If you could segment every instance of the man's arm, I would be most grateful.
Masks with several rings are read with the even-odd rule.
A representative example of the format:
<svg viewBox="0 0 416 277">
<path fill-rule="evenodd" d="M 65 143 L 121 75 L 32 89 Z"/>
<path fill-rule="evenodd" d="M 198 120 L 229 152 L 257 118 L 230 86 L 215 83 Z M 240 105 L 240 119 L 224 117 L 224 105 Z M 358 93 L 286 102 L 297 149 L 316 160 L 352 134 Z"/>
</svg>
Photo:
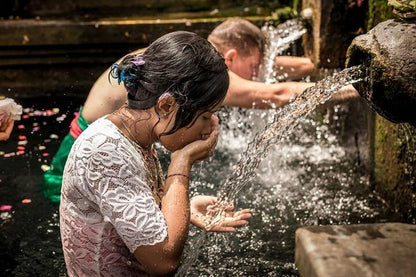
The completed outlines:
<svg viewBox="0 0 416 277">
<path fill-rule="evenodd" d="M 83 117 L 90 123 L 105 115 L 113 112 L 122 106 L 127 100 L 127 92 L 123 84 L 118 84 L 117 80 L 109 76 L 111 67 L 104 71 L 94 84 L 90 91 L 86 101 L 83 108 Z M 141 54 L 146 49 L 138 49 L 128 54 Z M 120 61 L 125 57 L 118 59 L 117 63 L 122 62 Z"/>
<path fill-rule="evenodd" d="M 298 82 L 288 82 L 272 84 L 266 84 L 262 82 L 251 81 L 244 79 L 229 71 L 230 81 L 230 85 L 225 99 L 222 105 L 246 108 L 255 108 L 264 109 L 283 106 L 288 103 L 291 98 L 300 93 L 307 88 L 314 85 L 314 83 Z"/>
<path fill-rule="evenodd" d="M 298 80 L 304 77 L 313 75 L 315 73 L 316 69 L 315 65 L 310 59 L 306 57 L 286 56 L 277 56 L 275 60 L 274 70 L 277 76 L 284 76 L 284 80 Z"/>
</svg>

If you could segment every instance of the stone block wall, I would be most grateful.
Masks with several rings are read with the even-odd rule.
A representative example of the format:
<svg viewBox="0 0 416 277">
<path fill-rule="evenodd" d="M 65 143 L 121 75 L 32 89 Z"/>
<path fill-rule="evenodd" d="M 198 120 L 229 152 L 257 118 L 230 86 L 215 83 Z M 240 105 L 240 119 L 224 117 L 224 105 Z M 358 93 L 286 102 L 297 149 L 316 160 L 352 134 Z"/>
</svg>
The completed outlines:
<svg viewBox="0 0 416 277">
<path fill-rule="evenodd" d="M 155 39 L 168 32 L 179 30 L 192 31 L 206 38 L 211 30 L 229 16 L 243 16 L 261 26 L 272 12 L 289 1 L 257 1 L 241 0 L 237 1 L 209 0 L 198 1 L 194 0 L 173 1 L 169 0 L 147 1 L 139 0 L 127 1 L 103 0 L 95 1 L 13 0 L 5 0 L 0 13 L 0 74 L 2 78 L 0 85 L 0 94 L 15 98 L 45 95 L 76 96 L 85 97 L 98 76 L 115 61 L 131 51 L 145 47 Z"/>
<path fill-rule="evenodd" d="M 346 130 L 358 130 L 359 138 L 362 143 L 365 138 L 365 143 L 360 146 L 365 145 L 368 159 L 368 168 L 372 186 L 401 217 L 404 222 L 416 223 L 416 128 L 409 124 L 394 124 L 369 109 L 353 103 L 349 103 L 350 114 L 344 118 Z M 382 21 L 396 17 L 385 0 L 354 1 L 302 0 L 302 9 L 313 8 L 313 15 L 308 34 L 303 39 L 306 54 L 311 55 L 315 63 L 322 68 L 337 68 L 341 69 L 345 67 L 346 52 L 353 38 L 368 31 Z M 362 120 L 357 120 L 358 118 L 364 119 L 368 122 L 364 125 Z M 363 125 L 366 130 L 362 130 Z"/>
<path fill-rule="evenodd" d="M 354 37 L 365 32 L 365 24 L 366 0 L 359 5 L 354 1 L 344 0 L 340 1 L 324 0 L 302 0 L 302 9 L 311 8 L 313 12 L 309 33 L 304 37 L 303 41 L 306 53 L 311 56 L 314 62 L 318 67 L 329 68 L 344 68 L 347 49 Z"/>
<path fill-rule="evenodd" d="M 409 124 L 395 124 L 377 114 L 373 118 L 372 128 L 368 129 L 372 134 L 373 139 L 370 148 L 372 153 L 371 157 L 373 166 L 372 176 L 371 181 L 375 190 L 381 194 L 383 198 L 387 200 L 392 209 L 402 216 L 402 221 L 414 224 L 416 223 L 416 127 Z M 370 0 L 367 19 L 367 27 L 369 30 L 384 20 L 395 18 L 391 8 L 387 5 L 387 1 L 381 0 Z"/>
<path fill-rule="evenodd" d="M 219 20 L 206 21 L 190 20 L 168 20 L 164 21 L 152 20 L 125 20 L 74 21 L 70 20 L 8 20 L 0 23 L 0 74 L 2 78 L 0 85 L 0 91 L 4 94 L 11 97 L 35 97 L 41 95 L 73 95 L 86 96 L 93 83 L 103 71 L 118 59 L 131 51 L 145 47 L 159 36 L 172 31 L 181 30 L 192 31 L 206 37 Z"/>
</svg>

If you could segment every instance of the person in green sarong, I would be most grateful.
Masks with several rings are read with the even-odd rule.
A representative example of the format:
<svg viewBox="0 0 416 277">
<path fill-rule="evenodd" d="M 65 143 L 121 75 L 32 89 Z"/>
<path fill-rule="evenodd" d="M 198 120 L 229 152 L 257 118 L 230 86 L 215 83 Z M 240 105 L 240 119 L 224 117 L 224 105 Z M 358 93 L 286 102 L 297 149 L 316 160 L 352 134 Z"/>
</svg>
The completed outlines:
<svg viewBox="0 0 416 277">
<path fill-rule="evenodd" d="M 61 187 L 64 167 L 72 146 L 80 134 L 87 128 L 89 124 L 87 120 L 82 116 L 83 108 L 81 107 L 80 111 L 76 115 L 76 117 L 72 120 L 69 133 L 65 136 L 60 145 L 58 150 L 53 159 L 49 169 L 45 173 L 44 175 L 43 192 L 46 198 L 47 198 L 53 202 L 60 202 Z"/>
</svg>

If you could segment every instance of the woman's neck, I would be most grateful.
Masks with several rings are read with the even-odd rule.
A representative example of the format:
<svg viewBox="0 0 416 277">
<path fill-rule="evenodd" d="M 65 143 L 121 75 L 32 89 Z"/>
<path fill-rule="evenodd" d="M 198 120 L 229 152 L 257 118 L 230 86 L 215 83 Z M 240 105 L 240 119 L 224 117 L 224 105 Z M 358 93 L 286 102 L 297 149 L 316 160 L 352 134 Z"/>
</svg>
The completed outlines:
<svg viewBox="0 0 416 277">
<path fill-rule="evenodd" d="M 157 141 L 153 132 L 153 127 L 156 123 L 154 113 L 149 110 L 133 110 L 123 106 L 112 115 L 110 119 L 124 134 L 144 149 L 150 149 L 152 144 Z"/>
</svg>

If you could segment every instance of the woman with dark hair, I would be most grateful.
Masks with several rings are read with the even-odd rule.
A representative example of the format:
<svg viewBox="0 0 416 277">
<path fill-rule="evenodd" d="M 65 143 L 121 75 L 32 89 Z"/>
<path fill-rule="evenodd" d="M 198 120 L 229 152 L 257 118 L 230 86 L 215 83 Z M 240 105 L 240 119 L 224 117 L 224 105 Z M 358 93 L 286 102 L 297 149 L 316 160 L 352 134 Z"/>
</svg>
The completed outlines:
<svg viewBox="0 0 416 277">
<path fill-rule="evenodd" d="M 128 102 L 118 110 L 95 121 L 80 135 L 73 145 L 64 170 L 60 209 L 60 220 L 61 236 L 67 270 L 70 276 L 127 276 L 170 275 L 177 269 L 187 236 L 189 222 L 203 229 L 206 210 L 217 204 L 215 197 L 199 196 L 189 200 L 189 177 L 191 168 L 194 163 L 212 155 L 218 138 L 218 119 L 214 114 L 220 107 L 228 89 L 229 79 L 223 59 L 208 41 L 191 32 L 174 32 L 157 39 L 140 55 L 128 55 L 118 64 L 113 65 L 109 75 L 125 85 Z M 251 214 L 247 209 L 234 213 L 229 206 L 224 221 L 210 230 L 222 232 L 234 232 L 236 227 L 247 224 Z M 158 142 L 171 152 L 170 162 L 165 179 L 153 144 Z"/>
</svg>

